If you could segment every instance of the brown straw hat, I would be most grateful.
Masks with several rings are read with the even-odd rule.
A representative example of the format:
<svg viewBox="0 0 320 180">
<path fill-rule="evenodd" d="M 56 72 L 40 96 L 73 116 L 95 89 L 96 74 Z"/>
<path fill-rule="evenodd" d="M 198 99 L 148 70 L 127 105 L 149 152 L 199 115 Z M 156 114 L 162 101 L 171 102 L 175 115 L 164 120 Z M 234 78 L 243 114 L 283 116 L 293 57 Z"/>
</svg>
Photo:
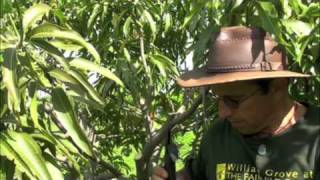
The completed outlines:
<svg viewBox="0 0 320 180">
<path fill-rule="evenodd" d="M 285 53 L 277 43 L 271 39 L 271 38 L 266 32 L 259 28 L 255 28 L 239 26 L 223 28 L 219 32 L 213 35 L 213 37 L 208 56 L 208 61 L 205 67 L 186 72 L 177 81 L 178 84 L 183 87 L 194 87 L 238 81 L 271 78 L 294 77 L 309 77 L 309 75 L 294 72 L 287 70 L 287 59 Z"/>
</svg>

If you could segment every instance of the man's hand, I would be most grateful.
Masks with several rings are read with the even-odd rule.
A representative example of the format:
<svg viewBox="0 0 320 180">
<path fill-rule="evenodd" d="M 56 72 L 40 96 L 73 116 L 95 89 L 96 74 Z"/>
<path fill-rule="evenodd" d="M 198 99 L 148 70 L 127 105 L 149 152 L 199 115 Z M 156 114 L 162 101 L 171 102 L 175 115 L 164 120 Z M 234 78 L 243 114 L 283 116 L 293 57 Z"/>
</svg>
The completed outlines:
<svg viewBox="0 0 320 180">
<path fill-rule="evenodd" d="M 166 180 L 168 178 L 168 174 L 166 170 L 163 168 L 159 167 L 155 167 L 153 170 L 153 174 L 151 180 Z"/>
<path fill-rule="evenodd" d="M 151 180 L 167 180 L 168 176 L 168 174 L 166 170 L 164 168 L 160 167 L 155 167 L 153 170 L 153 174 Z M 182 170 L 177 173 L 177 178 L 175 179 L 180 180 L 191 180 L 191 179 L 189 175 L 186 170 Z"/>
</svg>

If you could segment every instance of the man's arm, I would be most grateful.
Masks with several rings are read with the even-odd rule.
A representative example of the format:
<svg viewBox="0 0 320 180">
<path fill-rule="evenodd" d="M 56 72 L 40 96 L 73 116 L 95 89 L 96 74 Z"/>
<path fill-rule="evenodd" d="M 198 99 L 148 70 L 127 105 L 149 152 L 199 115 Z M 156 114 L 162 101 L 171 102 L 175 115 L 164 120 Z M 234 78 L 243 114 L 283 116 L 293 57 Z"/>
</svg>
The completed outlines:
<svg viewBox="0 0 320 180">
<path fill-rule="evenodd" d="M 168 174 L 164 168 L 159 167 L 155 167 L 153 171 L 153 174 L 151 179 L 154 180 L 166 180 L 168 178 Z M 180 171 L 177 174 L 177 180 L 191 180 L 191 178 L 188 172 L 186 172 L 188 171 L 184 169 Z"/>
</svg>

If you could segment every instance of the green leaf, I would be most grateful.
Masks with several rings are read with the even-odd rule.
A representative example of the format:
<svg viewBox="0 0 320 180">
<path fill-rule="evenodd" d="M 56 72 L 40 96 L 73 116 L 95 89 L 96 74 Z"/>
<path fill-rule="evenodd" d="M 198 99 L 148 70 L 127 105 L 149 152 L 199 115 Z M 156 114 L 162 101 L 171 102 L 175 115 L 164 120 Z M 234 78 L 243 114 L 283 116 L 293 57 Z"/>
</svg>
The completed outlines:
<svg viewBox="0 0 320 180">
<path fill-rule="evenodd" d="M 123 32 L 125 37 L 129 37 L 128 36 L 130 32 L 130 24 L 132 23 L 132 19 L 130 15 L 126 20 L 123 27 Z"/>
<path fill-rule="evenodd" d="M 65 24 L 66 23 L 66 19 L 62 11 L 60 10 L 62 9 L 54 9 L 52 10 L 54 15 L 58 18 L 61 24 Z"/>
<path fill-rule="evenodd" d="M 80 82 L 66 72 L 57 68 L 50 71 L 49 70 L 49 75 L 58 80 L 63 82 L 65 84 L 70 88 L 70 90 L 74 91 L 78 96 L 87 96 L 87 91 L 80 83 Z"/>
<path fill-rule="evenodd" d="M 73 41 L 74 42 L 84 47 L 92 54 L 98 64 L 101 60 L 100 56 L 94 47 L 89 43 L 84 40 L 81 36 L 81 35 L 76 32 L 75 31 L 64 28 L 63 27 L 48 23 L 45 23 L 35 28 L 31 31 L 29 35 L 31 39 L 51 38 L 55 38 Z"/>
<path fill-rule="evenodd" d="M 55 180 L 64 180 L 64 177 L 61 170 L 60 171 L 61 167 L 60 168 L 58 164 L 57 165 L 57 160 L 53 157 L 50 155 L 46 153 L 44 153 L 44 157 L 46 161 L 45 164 L 50 173 L 52 177 L 54 177 Z"/>
<path fill-rule="evenodd" d="M 95 4 L 93 8 L 93 10 L 89 18 L 87 28 L 90 29 L 92 28 L 93 24 L 97 17 L 100 11 L 100 4 Z"/>
<path fill-rule="evenodd" d="M 92 85 L 88 83 L 88 81 L 84 79 L 82 75 L 78 72 L 73 70 L 69 70 L 68 73 L 78 81 L 86 90 L 91 97 L 102 106 L 106 105 L 105 104 L 105 99 L 102 97 L 100 95 L 92 86 Z"/>
<path fill-rule="evenodd" d="M 31 118 L 33 122 L 35 128 L 41 128 L 39 123 L 38 116 L 38 105 L 37 94 L 35 91 L 34 93 L 31 100 L 30 107 L 30 112 Z"/>
<path fill-rule="evenodd" d="M 79 69 L 86 70 L 99 73 L 107 78 L 108 78 L 114 81 L 121 86 L 124 87 L 124 85 L 122 81 L 113 73 L 109 70 L 108 69 L 98 65 L 92 62 L 82 58 L 78 58 L 73 60 L 69 62 L 69 65 L 75 67 Z"/>
<path fill-rule="evenodd" d="M 50 44 L 57 48 L 69 51 L 78 51 L 82 49 L 83 49 L 83 47 L 73 43 L 69 41 L 65 41 L 56 39 L 54 40 L 49 41 Z"/>
<path fill-rule="evenodd" d="M 278 17 L 278 12 L 275 7 L 273 3 L 272 2 L 268 2 L 260 1 L 258 2 L 260 6 L 264 11 L 267 15 L 275 18 Z"/>
<path fill-rule="evenodd" d="M 19 62 L 22 64 L 19 64 L 25 67 L 23 68 L 27 68 L 30 75 L 38 80 L 42 86 L 47 87 L 51 87 L 51 83 L 50 82 L 47 78 L 45 74 L 45 68 L 41 67 L 38 62 L 31 57 L 31 55 L 27 54 L 24 56 L 18 56 Z"/>
<path fill-rule="evenodd" d="M 127 61 L 130 62 L 131 62 L 131 56 L 127 48 L 124 47 L 123 50 L 124 51 L 124 55 Z"/>
<path fill-rule="evenodd" d="M 301 61 L 304 54 L 304 52 L 307 47 L 307 46 L 310 42 L 312 40 L 312 36 L 305 36 L 301 39 L 301 43 L 299 44 L 295 44 L 296 46 L 295 45 L 296 49 L 296 52 L 297 56 L 295 57 L 297 62 L 298 62 L 299 65 L 301 65 Z M 311 34 L 313 34 L 319 31 L 320 27 L 320 26 L 316 26 L 310 33 Z"/>
<path fill-rule="evenodd" d="M 165 77 L 167 77 L 166 70 L 166 65 L 164 64 L 160 61 L 152 56 L 149 58 L 151 58 L 151 62 L 156 65 L 159 70 L 161 75 Z"/>
<path fill-rule="evenodd" d="M 25 173 L 32 179 L 33 178 L 33 173 L 30 168 L 32 168 L 31 167 L 27 165 L 28 164 L 24 162 L 23 157 L 20 156 L 15 150 L 16 147 L 13 148 L 7 141 L 8 137 L 8 136 L 3 133 L 1 133 L 0 136 L 0 150 L 1 148 L 0 155 L 3 156 L 4 156 L 10 160 L 14 160 L 14 162 L 16 166 L 16 168 Z"/>
<path fill-rule="evenodd" d="M 2 41 L 0 41 L 0 50 L 2 51 L 8 48 L 15 48 L 16 46 L 17 45 L 13 43 L 9 43 Z"/>
<path fill-rule="evenodd" d="M 320 11 L 319 6 L 320 8 L 320 4 L 319 2 L 317 3 L 313 3 L 309 4 L 307 8 L 303 9 L 303 11 L 301 15 L 299 15 L 299 18 L 304 17 L 310 18 L 311 17 L 319 17 L 320 15 Z"/>
<path fill-rule="evenodd" d="M 69 152 L 76 154 L 79 154 L 79 156 L 81 155 L 79 150 L 71 143 L 73 142 L 71 142 L 67 139 L 59 138 L 59 143 L 60 143 L 67 148 Z"/>
<path fill-rule="evenodd" d="M 2 71 L 3 81 L 8 91 L 8 106 L 11 111 L 15 111 L 20 112 L 20 96 L 18 87 L 17 82 L 17 64 L 16 49 L 14 48 L 9 48 L 5 50 L 4 55 L 4 61 L 2 65 Z"/>
<path fill-rule="evenodd" d="M 93 100 L 92 100 L 85 96 L 80 96 L 80 95 L 76 93 L 75 94 L 73 90 L 68 90 L 68 96 L 69 94 L 72 98 L 73 99 L 78 102 L 86 104 L 88 107 L 96 109 L 102 111 L 100 112 L 104 112 L 104 105 L 102 105 Z"/>
<path fill-rule="evenodd" d="M 144 10 L 143 13 L 142 17 L 145 18 L 146 22 L 148 22 L 148 24 L 150 27 L 152 34 L 153 37 L 155 37 L 156 33 L 156 23 L 150 13 L 146 10 Z"/>
<path fill-rule="evenodd" d="M 84 132 L 81 128 L 78 121 L 77 120 L 72 107 L 68 98 L 63 89 L 59 88 L 56 88 L 52 90 L 52 97 L 53 109 L 54 115 L 56 118 L 61 124 L 76 145 L 85 153 L 90 156 L 93 156 L 93 153 L 92 148 Z"/>
<path fill-rule="evenodd" d="M 258 10 L 260 19 L 262 24 L 263 29 L 270 33 L 274 35 L 278 42 L 284 45 L 287 45 L 286 41 L 283 38 L 281 33 L 280 20 L 281 19 L 273 17 L 268 13 L 273 13 L 274 9 L 275 9 L 274 5 L 270 2 L 262 2 L 258 1 L 260 2 L 256 2 L 256 6 Z"/>
<path fill-rule="evenodd" d="M 25 12 L 23 16 L 23 29 L 25 33 L 27 32 L 29 27 L 33 25 L 36 21 L 41 19 L 43 16 L 49 12 L 51 8 L 48 5 L 40 3 L 38 4 L 36 4 L 31 7 L 26 11 Z"/>
<path fill-rule="evenodd" d="M 292 8 L 292 10 L 297 14 L 295 15 L 299 15 L 308 8 L 307 7 L 307 6 L 302 3 L 301 0 L 290 0 L 289 3 Z"/>
<path fill-rule="evenodd" d="M 280 0 L 282 6 L 283 12 L 284 10 L 284 15 L 285 19 L 289 18 L 292 14 L 292 9 L 289 5 L 289 1 L 291 0 Z"/>
<path fill-rule="evenodd" d="M 162 75 L 165 77 L 167 76 L 166 71 L 172 72 L 174 76 L 178 75 L 178 72 L 174 63 L 167 57 L 161 54 L 154 54 L 150 56 L 151 58 L 151 62 L 153 62 L 157 67 Z"/>
<path fill-rule="evenodd" d="M 46 180 L 50 180 L 53 179 L 45 165 L 44 159 L 43 159 L 41 150 L 38 144 L 33 140 L 31 136 L 25 133 L 20 133 L 12 131 L 9 131 L 4 134 L 0 135 L 14 150 L 28 166 L 31 169 L 32 173 L 40 179 Z"/>
<path fill-rule="evenodd" d="M 216 32 L 218 29 L 218 27 L 214 25 L 209 25 L 199 36 L 199 38 L 197 42 L 190 48 L 193 50 L 194 50 L 194 54 L 193 59 L 195 63 L 196 64 L 201 63 L 203 62 L 199 62 L 199 60 L 203 60 L 205 52 L 208 46 L 208 42 L 209 43 L 213 32 Z"/>
<path fill-rule="evenodd" d="M 164 16 L 165 27 L 164 28 L 164 32 L 169 32 L 167 31 L 171 28 L 172 24 L 172 18 L 170 14 L 168 13 L 167 12 Z"/>
<path fill-rule="evenodd" d="M 9 13 L 11 13 L 13 8 L 11 7 L 13 7 L 12 2 L 11 0 L 2 0 L 0 3 L 1 3 L 0 6 L 0 18 L 2 19 L 4 15 L 4 14 Z"/>
<path fill-rule="evenodd" d="M 292 33 L 293 32 L 297 34 L 299 36 L 308 36 L 312 30 L 312 26 L 308 23 L 305 23 L 305 22 L 293 19 L 289 19 L 291 20 L 287 20 L 283 21 L 283 23 L 288 30 Z"/>
<path fill-rule="evenodd" d="M 51 44 L 44 40 L 40 40 L 36 39 L 38 40 L 32 40 L 33 43 L 39 47 L 46 51 L 53 57 L 62 65 L 64 69 L 68 70 L 70 68 L 69 65 L 65 59 L 62 53 L 55 47 L 51 45 Z"/>
<path fill-rule="evenodd" d="M 7 101 L 7 95 L 1 88 L 0 91 L 0 119 L 2 119 L 3 115 L 7 112 L 8 108 Z"/>
<path fill-rule="evenodd" d="M 46 51 L 52 54 L 55 54 L 59 56 L 63 56 L 62 52 L 61 52 L 55 47 L 50 44 L 46 41 L 41 39 L 34 39 L 36 40 L 32 40 L 32 43 Z"/>
<path fill-rule="evenodd" d="M 14 177 L 15 167 L 13 161 L 9 161 L 8 159 L 3 156 L 0 156 L 0 178 L 2 178 L 4 180 L 9 180 L 14 179 L 13 175 Z"/>
<path fill-rule="evenodd" d="M 50 71 L 49 70 L 49 75 L 55 78 L 64 82 L 70 83 L 72 84 L 76 84 L 74 85 L 78 84 L 78 81 L 66 72 L 60 69 L 56 68 L 54 69 Z"/>
<path fill-rule="evenodd" d="M 199 16 L 200 11 L 204 8 L 205 4 L 200 3 L 200 4 L 195 5 L 195 7 L 190 11 L 188 13 L 184 18 L 184 20 L 182 26 L 181 25 L 180 29 L 184 29 L 187 25 L 189 25 L 192 20 L 198 16 Z"/>
</svg>

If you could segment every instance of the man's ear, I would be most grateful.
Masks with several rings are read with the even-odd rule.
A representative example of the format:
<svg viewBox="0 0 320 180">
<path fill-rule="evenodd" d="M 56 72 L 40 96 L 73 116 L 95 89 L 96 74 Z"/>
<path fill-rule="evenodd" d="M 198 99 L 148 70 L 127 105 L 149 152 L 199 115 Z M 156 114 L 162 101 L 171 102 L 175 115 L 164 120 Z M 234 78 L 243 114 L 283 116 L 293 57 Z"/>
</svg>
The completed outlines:
<svg viewBox="0 0 320 180">
<path fill-rule="evenodd" d="M 286 78 L 277 78 L 275 79 L 270 82 L 269 89 L 269 94 L 272 94 L 279 91 L 287 91 L 288 86 L 289 82 L 290 81 Z"/>
</svg>

